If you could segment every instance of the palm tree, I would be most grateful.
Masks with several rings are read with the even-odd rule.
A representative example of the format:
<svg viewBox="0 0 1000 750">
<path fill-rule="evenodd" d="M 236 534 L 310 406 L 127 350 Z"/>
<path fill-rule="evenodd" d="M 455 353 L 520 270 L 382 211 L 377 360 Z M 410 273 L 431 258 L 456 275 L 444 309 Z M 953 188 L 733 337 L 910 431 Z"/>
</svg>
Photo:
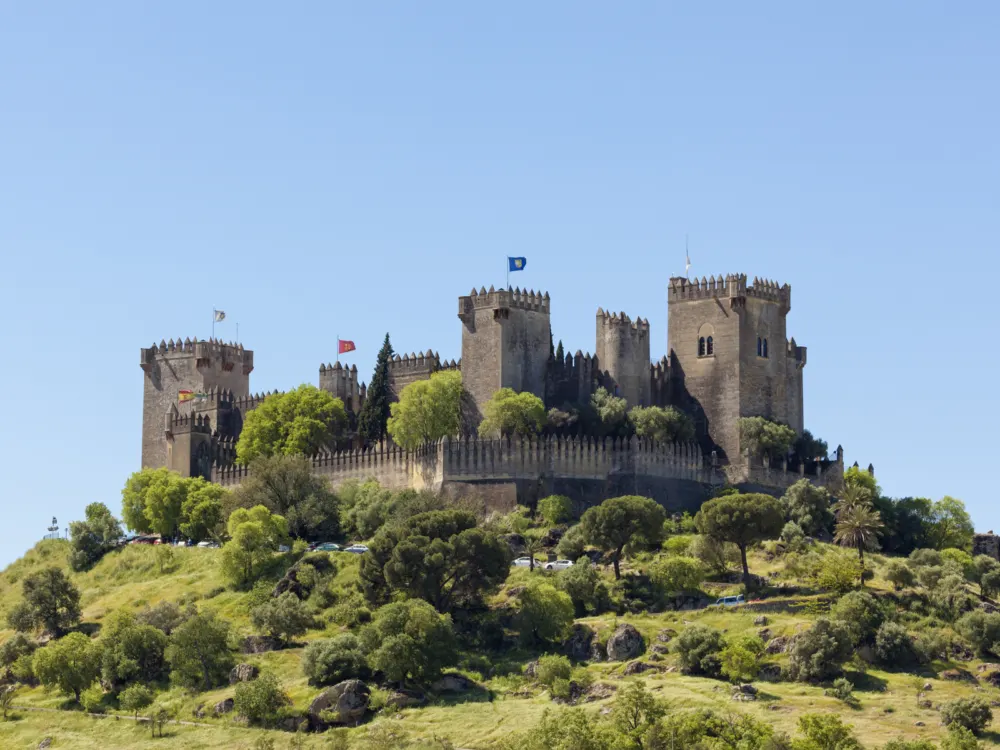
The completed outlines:
<svg viewBox="0 0 1000 750">
<path fill-rule="evenodd" d="M 858 549 L 861 568 L 861 585 L 864 586 L 864 550 L 877 548 L 879 531 L 883 528 L 880 513 L 868 504 L 861 503 L 840 508 L 834 536 L 835 541 L 842 546 Z"/>
<path fill-rule="evenodd" d="M 841 513 L 857 506 L 870 506 L 872 502 L 871 494 L 866 488 L 856 485 L 848 485 L 843 492 L 838 502 L 834 504 L 833 509 L 835 514 L 839 517 Z"/>
<path fill-rule="evenodd" d="M 526 540 L 525 549 L 530 558 L 529 567 L 529 571 L 533 571 L 535 563 L 535 555 L 544 549 L 541 539 L 535 538 L 530 538 Z"/>
</svg>

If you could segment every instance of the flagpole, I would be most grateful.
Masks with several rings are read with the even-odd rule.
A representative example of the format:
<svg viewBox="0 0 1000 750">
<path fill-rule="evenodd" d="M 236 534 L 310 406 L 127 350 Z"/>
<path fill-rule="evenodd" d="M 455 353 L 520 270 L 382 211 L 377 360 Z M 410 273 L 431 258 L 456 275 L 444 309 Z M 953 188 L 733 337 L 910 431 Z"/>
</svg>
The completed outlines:
<svg viewBox="0 0 1000 750">
<path fill-rule="evenodd" d="M 505 258 L 506 268 L 506 289 L 510 290 L 509 289 L 509 278 L 510 262 L 509 258 Z"/>
<path fill-rule="evenodd" d="M 339 364 L 339 357 L 340 343 L 339 334 L 337 337 L 337 350 L 335 362 Z"/>
<path fill-rule="evenodd" d="M 214 330 L 216 314 L 217 311 L 213 308 L 212 333 L 212 337 L 214 340 Z"/>
</svg>

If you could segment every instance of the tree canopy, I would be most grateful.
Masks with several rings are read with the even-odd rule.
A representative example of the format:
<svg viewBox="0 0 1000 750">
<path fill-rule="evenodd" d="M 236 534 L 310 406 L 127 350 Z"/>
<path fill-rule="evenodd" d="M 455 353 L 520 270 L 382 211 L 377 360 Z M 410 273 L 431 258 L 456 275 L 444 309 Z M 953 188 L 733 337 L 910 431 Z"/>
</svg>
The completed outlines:
<svg viewBox="0 0 1000 750">
<path fill-rule="evenodd" d="M 314 455 L 324 448 L 334 448 L 337 439 L 342 436 L 348 422 L 343 402 L 328 392 L 304 383 L 293 391 L 267 396 L 261 404 L 246 415 L 237 446 L 237 463 L 248 464 L 259 456 L 282 455 Z"/>
<path fill-rule="evenodd" d="M 634 427 L 635 431 L 638 436 L 661 442 L 684 442 L 692 440 L 696 434 L 692 421 L 682 412 L 674 407 L 665 407 L 651 406 L 649 407 L 635 407 L 628 412 L 628 418 Z"/>
<path fill-rule="evenodd" d="M 603 387 L 598 387 L 592 395 L 589 404 L 590 409 L 593 413 L 593 427 L 599 434 L 607 436 L 616 435 L 622 435 L 628 431 L 628 425 L 627 403 L 625 399 L 614 395 Z"/>
<path fill-rule="evenodd" d="M 389 368 L 394 352 L 387 332 L 384 341 L 378 355 L 374 371 L 366 392 L 365 400 L 358 418 L 358 433 L 368 443 L 379 442 L 387 436 L 387 423 L 391 413 L 392 396 L 389 385 Z"/>
<path fill-rule="evenodd" d="M 699 532 L 722 542 L 730 542 L 736 544 L 740 551 L 745 584 L 751 583 L 747 560 L 747 547 L 765 539 L 776 538 L 781 532 L 784 522 L 784 512 L 778 500 L 766 494 L 749 493 L 745 494 L 732 494 L 715 498 L 706 502 L 696 516 L 696 522 Z"/>
<path fill-rule="evenodd" d="M 740 439 L 741 450 L 748 450 L 752 456 L 759 458 L 766 457 L 773 461 L 780 460 L 788 455 L 796 438 L 796 434 L 794 430 L 786 425 L 771 421 L 761 417 L 742 417 L 737 420 Z"/>
<path fill-rule="evenodd" d="M 816 486 L 806 479 L 800 479 L 787 489 L 782 500 L 789 517 L 808 535 L 815 535 L 821 532 L 831 532 L 834 520 L 834 514 L 832 510 L 832 502 L 829 492 L 824 488 Z"/>
<path fill-rule="evenodd" d="M 484 406 L 484 418 L 478 429 L 480 437 L 512 436 L 516 435 L 525 436 L 538 433 L 546 423 L 546 413 L 543 401 L 537 396 L 529 392 L 519 393 L 510 388 L 502 388 L 493 394 Z"/>
<path fill-rule="evenodd" d="M 80 592 L 58 567 L 48 567 L 31 574 L 22 582 L 23 600 L 23 620 L 18 629 L 26 629 L 22 626 L 41 626 L 48 632 L 57 637 L 63 634 L 80 621 Z"/>
<path fill-rule="evenodd" d="M 623 496 L 606 500 L 598 506 L 588 509 L 581 518 L 581 525 L 584 534 L 590 544 L 613 553 L 613 562 L 616 579 L 620 578 L 620 557 L 625 546 L 638 537 L 650 544 L 656 544 L 661 540 L 666 516 L 664 508 L 651 499 L 639 496 Z"/>
<path fill-rule="evenodd" d="M 56 687 L 63 692 L 72 696 L 79 702 L 81 693 L 97 679 L 100 667 L 100 646 L 82 633 L 74 632 L 36 651 L 33 658 L 33 670 L 35 675 L 43 685 Z"/>
<path fill-rule="evenodd" d="M 103 503 L 90 503 L 85 510 L 85 520 L 70 522 L 70 534 L 72 550 L 70 558 L 71 567 L 78 571 L 87 569 L 96 563 L 107 551 L 111 549 L 123 534 L 119 523 Z"/>
<path fill-rule="evenodd" d="M 430 379 L 417 381 L 406 386 L 399 395 L 399 401 L 391 404 L 391 415 L 387 423 L 387 429 L 394 442 L 404 448 L 413 449 L 426 442 L 457 434 L 460 428 L 462 395 L 461 372 L 450 370 L 432 374 Z"/>
<path fill-rule="evenodd" d="M 388 681 L 398 683 L 408 680 L 423 681 L 435 678 L 444 667 L 454 664 L 457 657 L 454 634 L 450 616 L 440 614 L 427 602 L 411 599 L 386 605 L 375 613 L 371 624 L 362 630 L 361 642 L 373 669 L 384 674 Z"/>
<path fill-rule="evenodd" d="M 187 478 L 163 468 L 153 469 L 145 468 L 130 475 L 122 491 L 122 517 L 127 526 L 138 533 L 156 533 L 168 539 L 183 533 L 195 540 L 207 538 L 218 532 L 222 517 L 222 507 L 227 501 L 228 491 L 199 477 Z"/>
<path fill-rule="evenodd" d="M 234 660 L 228 646 L 229 632 L 229 623 L 216 617 L 210 613 L 199 613 L 188 619 L 171 634 L 166 652 L 166 658 L 170 665 L 172 678 L 177 683 L 196 689 L 207 690 L 226 683 Z"/>
<path fill-rule="evenodd" d="M 257 506 L 251 509 L 239 508 L 233 511 L 228 520 L 227 527 L 230 539 L 222 548 L 222 564 L 223 572 L 232 583 L 238 586 L 252 584 L 261 572 L 264 564 L 287 538 L 287 522 L 284 517 L 271 513 L 265 506 Z"/>
</svg>

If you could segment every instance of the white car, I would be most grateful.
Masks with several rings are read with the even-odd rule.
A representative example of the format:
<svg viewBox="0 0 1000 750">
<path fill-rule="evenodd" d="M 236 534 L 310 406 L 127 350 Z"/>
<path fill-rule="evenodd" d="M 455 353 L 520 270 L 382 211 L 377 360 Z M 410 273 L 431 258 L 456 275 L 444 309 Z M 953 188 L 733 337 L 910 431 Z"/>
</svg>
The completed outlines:
<svg viewBox="0 0 1000 750">
<path fill-rule="evenodd" d="M 544 565 L 544 570 L 563 570 L 573 566 L 574 563 L 570 560 L 556 560 Z"/>
<path fill-rule="evenodd" d="M 513 566 L 520 567 L 531 567 L 531 558 L 526 556 L 515 559 L 512 563 Z"/>
<path fill-rule="evenodd" d="M 361 544 L 353 544 L 343 549 L 343 551 L 356 554 L 362 554 L 368 551 L 368 546 Z"/>
<path fill-rule="evenodd" d="M 213 541 L 201 541 L 196 546 L 200 548 L 218 548 L 221 546 L 217 542 Z"/>
</svg>

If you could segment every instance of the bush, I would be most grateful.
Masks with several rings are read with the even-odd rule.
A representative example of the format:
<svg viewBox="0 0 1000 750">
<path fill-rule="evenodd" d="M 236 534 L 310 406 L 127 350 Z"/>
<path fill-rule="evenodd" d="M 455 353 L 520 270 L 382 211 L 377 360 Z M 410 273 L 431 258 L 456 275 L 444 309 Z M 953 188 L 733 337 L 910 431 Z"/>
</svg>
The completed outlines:
<svg viewBox="0 0 1000 750">
<path fill-rule="evenodd" d="M 305 633 L 312 623 L 312 617 L 304 603 L 291 591 L 286 592 L 251 610 L 250 619 L 254 626 L 272 636 L 287 642 L 290 638 Z"/>
<path fill-rule="evenodd" d="M 177 605 L 171 602 L 163 601 L 152 607 L 147 605 L 136 616 L 137 621 L 141 624 L 149 625 L 162 631 L 168 636 L 187 619 L 196 613 L 192 604 L 186 611 L 182 611 Z"/>
<path fill-rule="evenodd" d="M 572 504 L 569 497 L 562 495 L 552 495 L 538 501 L 538 512 L 545 522 L 551 526 L 568 522 L 572 517 Z"/>
<path fill-rule="evenodd" d="M 690 550 L 694 535 L 685 533 L 669 536 L 663 543 L 662 548 L 667 555 L 675 556 L 692 557 Z"/>
<path fill-rule="evenodd" d="M 522 639 L 527 644 L 551 643 L 562 639 L 574 621 L 574 608 L 572 600 L 569 595 L 545 583 L 533 583 L 520 594 L 516 623 Z"/>
<path fill-rule="evenodd" d="M 930 601 L 941 618 L 950 622 L 954 622 L 965 612 L 971 610 L 974 606 L 972 598 L 965 590 L 965 579 L 959 575 L 949 574 L 942 578 L 931 594 Z"/>
<path fill-rule="evenodd" d="M 943 564 L 944 559 L 939 551 L 933 549 L 923 548 L 919 548 L 910 553 L 909 558 L 910 564 L 916 567 L 939 567 Z"/>
<path fill-rule="evenodd" d="M 584 531 L 582 526 L 578 524 L 571 527 L 564 533 L 557 546 L 557 552 L 560 557 L 564 559 L 568 559 L 575 562 L 585 555 L 586 541 Z"/>
<path fill-rule="evenodd" d="M 721 667 L 721 673 L 733 682 L 746 682 L 756 679 L 760 669 L 760 660 L 764 652 L 764 644 L 760 638 L 754 635 L 743 635 L 730 640 L 723 649 L 720 655 Z"/>
<path fill-rule="evenodd" d="M 975 735 L 970 731 L 964 727 L 954 724 L 950 726 L 947 735 L 942 742 L 941 746 L 941 750 L 980 750 L 981 747 Z M 918 750 L 925 750 L 921 748 Z"/>
<path fill-rule="evenodd" d="M 1000 641 L 1000 613 L 988 613 L 981 611 L 973 611 L 962 616 L 955 625 L 955 629 L 964 638 L 984 657 L 995 653 L 994 648 Z"/>
<path fill-rule="evenodd" d="M 726 573 L 736 564 L 740 562 L 739 550 L 735 545 L 727 542 L 720 542 L 713 538 L 705 535 L 697 535 L 691 540 L 689 549 L 691 556 L 703 562 L 714 575 L 721 575 Z"/>
<path fill-rule="evenodd" d="M 720 656 L 725 644 L 721 633 L 717 630 L 701 625 L 694 625 L 684 630 L 675 642 L 674 649 L 679 656 L 682 668 L 688 673 L 697 675 L 716 676 L 720 674 L 722 664 Z"/>
<path fill-rule="evenodd" d="M 846 593 L 854 588 L 861 576 L 861 567 L 857 557 L 848 553 L 832 551 L 824 556 L 815 577 L 816 583 L 820 588 L 842 594 Z"/>
<path fill-rule="evenodd" d="M 913 664 L 920 660 L 914 641 L 905 628 L 901 625 L 891 622 L 885 622 L 880 626 L 875 639 L 875 655 L 880 662 L 887 666 L 897 665 L 902 666 Z"/>
<path fill-rule="evenodd" d="M 610 604 L 609 592 L 596 569 L 586 558 L 561 572 L 555 578 L 556 585 L 563 591 L 569 595 L 573 603 L 576 616 L 582 617 L 589 613 L 596 614 L 606 610 Z"/>
<path fill-rule="evenodd" d="M 842 665 L 851 655 L 853 648 L 850 633 L 845 624 L 820 617 L 810 629 L 796 637 L 791 650 L 788 672 L 792 680 L 807 681 L 821 681 L 841 675 Z"/>
<path fill-rule="evenodd" d="M 834 524 L 834 515 L 831 509 L 831 498 L 829 493 L 825 488 L 817 487 L 806 479 L 801 479 L 787 489 L 782 500 L 789 518 L 805 533 L 816 535 L 823 532 L 829 533 L 832 529 Z"/>
<path fill-rule="evenodd" d="M 806 748 L 820 750 L 862 750 L 862 745 L 853 735 L 851 725 L 846 725 L 837 715 L 827 715 L 807 714 L 799 718 L 799 729 L 806 737 L 808 742 L 801 745 Z M 799 747 L 797 741 L 794 746 Z"/>
<path fill-rule="evenodd" d="M 539 658 L 536 673 L 536 678 L 539 683 L 548 686 L 552 686 L 556 680 L 560 679 L 568 681 L 572 672 L 570 662 L 567 657 L 560 655 L 546 655 Z"/>
<path fill-rule="evenodd" d="M 685 557 L 666 557 L 659 560 L 651 567 L 650 577 L 662 594 L 672 594 L 680 592 L 694 592 L 698 590 L 705 577 L 705 571 L 701 562 L 697 559 Z"/>
<path fill-rule="evenodd" d="M 383 673 L 387 681 L 400 683 L 408 679 L 423 681 L 434 679 L 444 667 L 453 665 L 456 661 L 455 639 L 450 616 L 438 614 L 432 606 L 425 601 L 412 599 L 383 606 L 375 613 L 372 623 L 362 630 L 361 641 L 372 669 Z"/>
<path fill-rule="evenodd" d="M 785 525 L 782 530 L 779 538 L 788 550 L 796 551 L 801 549 L 804 544 L 805 534 L 802 528 L 798 524 L 793 521 L 789 521 Z"/>
<path fill-rule="evenodd" d="M 234 709 L 239 716 L 246 717 L 251 723 L 267 723 L 274 719 L 282 707 L 290 703 L 289 699 L 282 689 L 277 677 L 270 673 L 264 673 L 255 680 L 248 682 L 241 682 L 236 685 L 234 700 Z"/>
<path fill-rule="evenodd" d="M 897 560 L 891 560 L 886 567 L 885 572 L 885 579 L 891 583 L 896 591 L 900 591 L 904 588 L 912 586 L 916 580 L 912 569 L 907 565 Z"/>
<path fill-rule="evenodd" d="M 987 700 L 977 696 L 958 698 L 946 703 L 941 707 L 942 723 L 950 728 L 956 726 L 965 728 L 975 735 L 979 735 L 990 723 L 993 718 L 993 713 Z"/>
<path fill-rule="evenodd" d="M 0 647 L 0 665 L 8 667 L 12 665 L 22 656 L 31 654 L 37 649 L 37 644 L 23 633 L 18 632 L 6 641 Z"/>
<path fill-rule="evenodd" d="M 153 701 L 153 694 L 149 688 L 144 685 L 136 684 L 127 688 L 119 694 L 118 698 L 120 708 L 125 711 L 130 712 L 137 718 L 140 711 L 145 708 L 151 705 Z"/>
<path fill-rule="evenodd" d="M 825 694 L 836 698 L 844 702 L 850 702 L 854 700 L 853 691 L 853 684 L 845 678 L 839 678 L 833 681 L 832 688 L 825 690 Z"/>
<path fill-rule="evenodd" d="M 352 634 L 345 633 L 328 640 L 321 640 L 310 643 L 305 649 L 302 660 L 302 668 L 311 685 L 316 686 L 331 685 L 349 679 L 366 679 L 370 673 L 358 638 Z"/>
<path fill-rule="evenodd" d="M 171 634 L 165 657 L 170 664 L 172 680 L 191 689 L 209 690 L 227 682 L 229 672 L 235 662 L 229 648 L 229 622 L 216 618 L 212 613 L 202 613 L 189 618 Z"/>
<path fill-rule="evenodd" d="M 830 617 L 841 622 L 847 627 L 854 645 L 873 642 L 876 633 L 885 619 L 885 614 L 876 599 L 870 593 L 859 591 L 852 591 L 841 597 L 831 609 Z"/>
<path fill-rule="evenodd" d="M 89 713 L 103 713 L 105 709 L 104 702 L 104 692 L 100 686 L 95 685 L 81 692 L 80 698 L 80 702 L 84 709 Z"/>
</svg>

